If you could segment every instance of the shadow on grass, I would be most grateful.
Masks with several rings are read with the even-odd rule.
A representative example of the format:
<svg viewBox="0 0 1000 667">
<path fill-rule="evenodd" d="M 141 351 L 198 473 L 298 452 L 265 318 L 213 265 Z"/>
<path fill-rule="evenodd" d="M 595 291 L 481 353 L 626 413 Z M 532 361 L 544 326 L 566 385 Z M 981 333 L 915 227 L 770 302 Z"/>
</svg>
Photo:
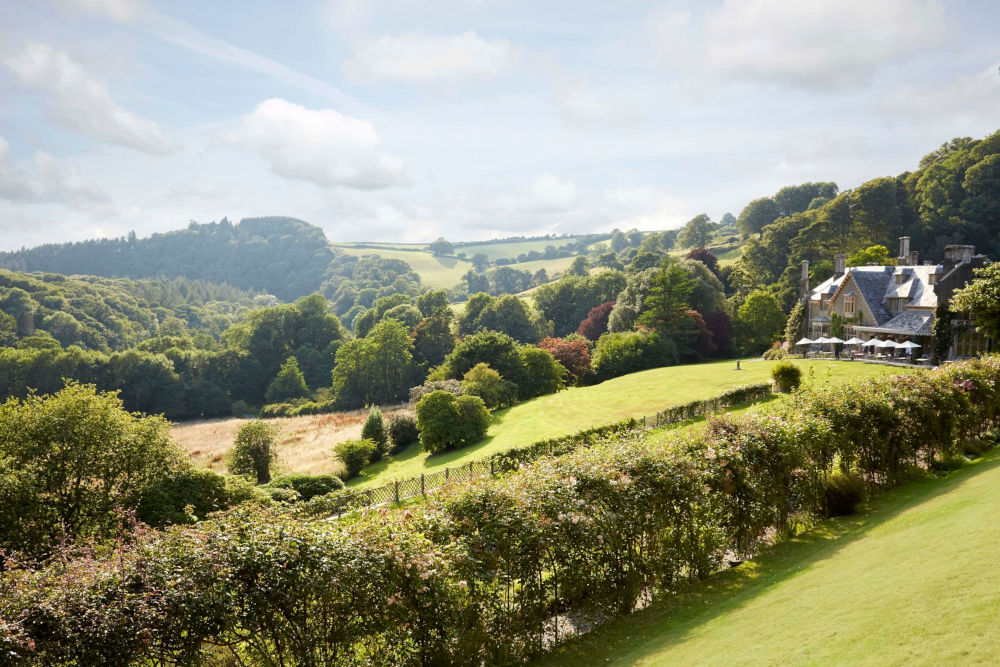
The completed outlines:
<svg viewBox="0 0 1000 667">
<path fill-rule="evenodd" d="M 616 620 L 576 640 L 569 642 L 533 663 L 539 665 L 599 664 L 640 661 L 670 645 L 682 642 L 687 634 L 718 617 L 741 607 L 771 587 L 799 573 L 811 565 L 828 558 L 877 527 L 916 505 L 952 491 L 972 477 L 1000 466 L 1000 450 L 994 449 L 979 459 L 943 478 L 928 477 L 903 484 L 876 497 L 864 514 L 824 521 L 799 536 L 782 542 L 742 566 L 726 570 L 662 598 L 646 609 Z"/>
</svg>

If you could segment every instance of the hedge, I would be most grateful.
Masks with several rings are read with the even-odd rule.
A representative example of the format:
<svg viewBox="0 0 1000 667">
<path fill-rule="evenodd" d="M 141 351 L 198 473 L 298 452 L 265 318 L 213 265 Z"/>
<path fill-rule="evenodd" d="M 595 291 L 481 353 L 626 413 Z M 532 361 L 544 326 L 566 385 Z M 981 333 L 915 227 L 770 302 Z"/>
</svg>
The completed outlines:
<svg viewBox="0 0 1000 667">
<path fill-rule="evenodd" d="M 823 516 L 828 476 L 843 472 L 860 475 L 871 488 L 895 484 L 920 468 L 961 451 L 964 439 L 978 436 L 997 419 L 1000 402 L 1000 359 L 994 357 L 949 367 L 800 392 L 772 413 L 710 419 L 707 430 L 652 444 L 633 433 L 528 464 L 509 474 L 449 486 L 422 505 L 365 512 L 345 521 L 310 520 L 264 508 L 242 507 L 194 526 L 140 534 L 110 552 L 77 559 L 58 559 L 40 570 L 9 570 L 0 583 L 0 654 L 27 664 L 190 664 L 205 656 L 245 664 L 508 664 L 526 661 L 563 639 L 557 616 L 604 618 L 630 613 L 641 600 L 670 594 L 680 582 L 699 579 L 719 569 L 725 553 L 752 554 L 772 531 L 782 532 L 793 516 Z"/>
</svg>

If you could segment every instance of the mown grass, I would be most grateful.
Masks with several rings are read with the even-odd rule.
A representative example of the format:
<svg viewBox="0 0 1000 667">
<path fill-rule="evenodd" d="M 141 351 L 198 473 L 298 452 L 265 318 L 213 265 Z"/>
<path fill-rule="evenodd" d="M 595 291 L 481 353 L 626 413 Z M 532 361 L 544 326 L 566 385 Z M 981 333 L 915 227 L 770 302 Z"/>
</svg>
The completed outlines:
<svg viewBox="0 0 1000 667">
<path fill-rule="evenodd" d="M 494 413 L 494 421 L 485 440 L 470 447 L 431 456 L 422 451 L 419 445 L 413 445 L 400 453 L 366 468 L 351 484 L 362 488 L 465 464 L 471 460 L 484 458 L 512 447 L 526 445 L 536 441 L 568 434 L 587 427 L 615 422 L 624 418 L 651 415 L 670 406 L 717 395 L 735 386 L 768 381 L 774 362 L 759 360 L 744 360 L 740 371 L 736 371 L 734 359 L 716 362 L 659 368 L 632 374 L 589 387 L 572 388 L 553 394 L 536 398 Z M 872 377 L 895 369 L 883 366 L 853 362 L 810 361 L 794 360 L 802 365 L 807 382 L 837 382 L 860 377 Z"/>
<path fill-rule="evenodd" d="M 826 521 L 748 562 L 667 597 L 643 611 L 615 621 L 564 646 L 537 663 L 543 665 L 780 664 L 994 664 L 1000 652 L 1000 635 L 994 629 L 1000 617 L 1000 572 L 990 561 L 1000 537 L 1000 493 L 1000 452 L 993 450 L 977 461 L 941 479 L 928 478 L 906 484 L 876 498 L 869 511 L 861 515 Z"/>
</svg>

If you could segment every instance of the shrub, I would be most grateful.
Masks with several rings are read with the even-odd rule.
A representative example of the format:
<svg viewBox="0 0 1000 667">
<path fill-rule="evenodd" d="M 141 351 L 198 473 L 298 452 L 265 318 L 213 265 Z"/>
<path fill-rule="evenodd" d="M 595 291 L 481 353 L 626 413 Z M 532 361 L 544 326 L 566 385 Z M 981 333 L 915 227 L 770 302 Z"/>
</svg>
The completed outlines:
<svg viewBox="0 0 1000 667">
<path fill-rule="evenodd" d="M 153 527 L 159 527 L 171 524 L 187 524 L 206 517 L 210 512 L 229 508 L 229 500 L 224 477 L 212 471 L 191 468 L 177 471 L 157 481 L 144 491 L 136 513 L 137 518 Z"/>
<path fill-rule="evenodd" d="M 300 494 L 292 488 L 284 487 L 274 487 L 266 486 L 261 488 L 270 498 L 273 501 L 281 503 L 293 503 L 301 500 Z"/>
<path fill-rule="evenodd" d="M 387 424 L 390 440 L 392 444 L 392 452 L 396 453 L 419 440 L 419 432 L 414 418 L 407 415 L 397 414 L 389 417 Z"/>
<path fill-rule="evenodd" d="M 343 480 L 334 475 L 316 475 L 290 474 L 277 477 L 266 486 L 271 489 L 293 489 L 303 501 L 307 501 L 317 496 L 324 495 L 344 488 Z"/>
<path fill-rule="evenodd" d="M 435 391 L 423 397 L 416 407 L 417 418 L 416 422 L 423 447 L 432 454 L 474 443 L 484 437 L 489 424 L 489 412 L 481 398 L 477 396 L 464 396 L 457 397 L 445 391 Z"/>
<path fill-rule="evenodd" d="M 598 382 L 634 372 L 677 363 L 677 348 L 673 341 L 654 332 L 644 331 L 630 331 L 626 332 L 604 334 L 598 341 L 593 360 L 594 373 Z"/>
<path fill-rule="evenodd" d="M 370 409 L 361 431 L 361 438 L 370 440 L 377 445 L 372 457 L 373 462 L 379 460 L 389 453 L 390 446 L 389 437 L 384 418 L 380 409 L 378 406 L 372 406 Z"/>
<path fill-rule="evenodd" d="M 567 381 L 577 384 L 583 384 L 591 373 L 591 355 L 587 339 L 581 336 L 575 336 L 571 338 L 557 338 L 549 337 L 542 339 L 537 346 L 551 353 L 556 360 L 565 367 L 568 372 Z"/>
<path fill-rule="evenodd" d="M 277 431 L 273 426 L 262 420 L 253 420 L 243 425 L 238 431 L 227 463 L 230 473 L 255 479 L 257 484 L 264 484 L 270 481 L 272 469 L 276 462 L 276 454 L 275 450 Z"/>
<path fill-rule="evenodd" d="M 523 346 L 520 351 L 524 372 L 524 379 L 518 391 L 519 397 L 523 399 L 554 393 L 565 387 L 564 378 L 567 374 L 566 370 L 554 357 L 549 351 L 532 346 Z"/>
<path fill-rule="evenodd" d="M 297 407 L 290 403 L 274 403 L 264 405 L 260 410 L 260 417 L 263 418 L 286 417 L 291 416 Z"/>
<path fill-rule="evenodd" d="M 409 398 L 410 403 L 414 405 L 422 398 L 433 391 L 442 390 L 457 396 L 462 395 L 464 391 L 461 382 L 456 379 L 444 379 L 442 380 L 434 380 L 425 382 L 423 385 L 416 386 L 410 389 Z"/>
<path fill-rule="evenodd" d="M 801 384 L 801 379 L 802 373 L 800 367 L 792 363 L 783 361 L 776 364 L 772 369 L 771 375 L 774 381 L 776 390 L 787 392 L 797 389 Z"/>
<path fill-rule="evenodd" d="M 836 473 L 828 478 L 825 489 L 825 498 L 828 517 L 852 515 L 866 499 L 866 488 L 864 480 L 860 476 L 852 474 Z"/>
<path fill-rule="evenodd" d="M 344 464 L 346 469 L 345 478 L 350 479 L 358 475 L 363 468 L 371 461 L 372 456 L 377 448 L 377 444 L 370 440 L 361 439 L 357 440 L 348 440 L 336 445 L 334 449 L 336 454 Z"/>
<path fill-rule="evenodd" d="M 785 358 L 788 356 L 787 351 L 783 348 L 778 346 L 774 346 L 763 353 L 762 358 L 766 360 L 780 360 Z"/>
<path fill-rule="evenodd" d="M 232 415 L 235 417 L 245 417 L 250 413 L 250 409 L 248 405 L 244 400 L 238 400 L 233 402 L 231 408 Z"/>
<path fill-rule="evenodd" d="M 517 389 L 514 384 L 503 379 L 499 373 L 491 368 L 485 363 L 480 363 L 468 371 L 463 378 L 462 385 L 463 394 L 477 396 L 482 399 L 488 409 L 493 409 L 513 403 L 517 394 Z"/>
</svg>

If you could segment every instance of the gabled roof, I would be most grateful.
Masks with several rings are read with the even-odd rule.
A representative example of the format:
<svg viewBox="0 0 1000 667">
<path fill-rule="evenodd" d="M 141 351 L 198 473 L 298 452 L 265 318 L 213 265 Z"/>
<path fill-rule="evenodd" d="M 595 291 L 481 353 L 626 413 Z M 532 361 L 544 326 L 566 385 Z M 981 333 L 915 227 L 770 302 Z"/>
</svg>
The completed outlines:
<svg viewBox="0 0 1000 667">
<path fill-rule="evenodd" d="M 855 326 L 855 331 L 866 331 L 874 333 L 884 333 L 908 335 L 932 335 L 931 322 L 934 314 L 928 310 L 907 309 L 884 323 L 874 327 Z"/>
</svg>

